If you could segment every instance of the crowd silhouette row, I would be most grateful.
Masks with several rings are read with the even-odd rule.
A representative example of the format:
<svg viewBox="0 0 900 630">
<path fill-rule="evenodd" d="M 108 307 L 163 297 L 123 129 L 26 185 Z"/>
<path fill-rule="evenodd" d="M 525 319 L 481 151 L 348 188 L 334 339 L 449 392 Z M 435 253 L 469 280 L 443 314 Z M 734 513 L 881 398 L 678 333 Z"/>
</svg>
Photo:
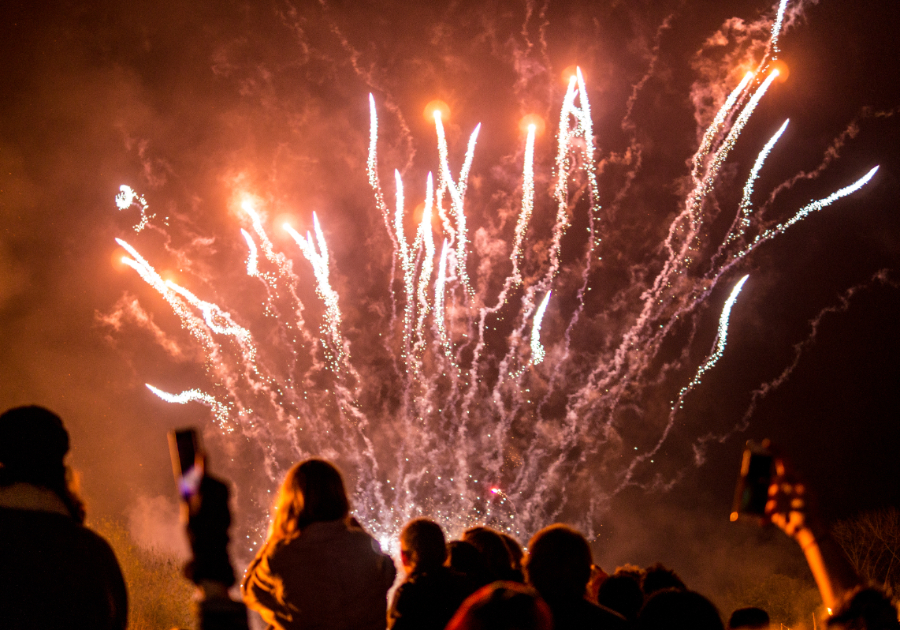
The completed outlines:
<svg viewBox="0 0 900 630">
<path fill-rule="evenodd" d="M 671 629 L 724 630 L 726 625 L 712 601 L 688 588 L 675 572 L 658 564 L 644 569 L 627 564 L 608 575 L 593 564 L 590 544 L 580 532 L 564 524 L 552 524 L 533 535 L 525 550 L 515 538 L 487 527 L 470 527 L 459 540 L 447 542 L 439 523 L 424 518 L 408 522 L 399 536 L 399 573 L 396 565 L 352 515 L 341 474 L 335 466 L 323 459 L 309 459 L 291 467 L 276 498 L 269 537 L 245 572 L 241 586 L 242 602 L 228 596 L 237 578 L 227 553 L 230 519 L 227 484 L 208 475 L 202 477 L 195 493 L 185 499 L 187 536 L 193 553 L 184 575 L 198 586 L 197 627 L 209 630 L 248 629 L 248 607 L 275 629 L 392 630 L 642 630 Z M 127 592 L 116 557 L 106 541 L 83 525 L 86 511 L 71 483 L 71 472 L 64 462 L 70 439 L 60 418 L 42 407 L 17 407 L 0 415 L 0 627 L 12 629 L 51 628 L 121 629 L 127 627 Z M 897 611 L 887 593 L 861 582 L 808 509 L 808 492 L 778 458 L 764 515 L 801 546 L 829 614 L 822 622 L 832 628 L 900 630 Z M 730 614 L 727 628 L 769 628 L 769 616 L 760 608 L 743 608 Z"/>
</svg>

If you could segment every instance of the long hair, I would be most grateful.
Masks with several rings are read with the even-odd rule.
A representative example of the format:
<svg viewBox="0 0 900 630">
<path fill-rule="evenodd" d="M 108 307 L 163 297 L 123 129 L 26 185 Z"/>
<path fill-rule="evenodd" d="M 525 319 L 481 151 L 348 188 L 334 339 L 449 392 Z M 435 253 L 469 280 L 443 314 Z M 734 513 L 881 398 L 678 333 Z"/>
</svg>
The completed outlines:
<svg viewBox="0 0 900 630">
<path fill-rule="evenodd" d="M 275 512 L 270 537 L 271 541 L 283 540 L 288 541 L 299 536 L 306 527 L 315 522 L 339 520 L 348 516 L 350 507 L 341 475 L 337 468 L 329 462 L 319 459 L 309 459 L 294 465 L 287 474 L 275 502 L 274 508 Z"/>
</svg>

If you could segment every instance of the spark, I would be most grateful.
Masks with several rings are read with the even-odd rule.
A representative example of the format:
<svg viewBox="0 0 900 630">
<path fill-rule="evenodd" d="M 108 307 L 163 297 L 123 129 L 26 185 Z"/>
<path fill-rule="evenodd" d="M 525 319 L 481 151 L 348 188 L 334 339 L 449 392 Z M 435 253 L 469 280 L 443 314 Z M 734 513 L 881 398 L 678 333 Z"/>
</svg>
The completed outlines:
<svg viewBox="0 0 900 630">
<path fill-rule="evenodd" d="M 145 384 L 147 388 L 162 400 L 174 404 L 186 404 L 190 402 L 199 402 L 208 406 L 212 409 L 220 428 L 227 433 L 231 433 L 234 430 L 229 421 L 229 411 L 228 407 L 217 400 L 212 396 L 196 389 L 187 390 L 177 394 L 171 394 L 157 388 L 149 384 Z"/>
<path fill-rule="evenodd" d="M 773 53 L 773 57 L 777 57 L 780 52 L 779 44 L 779 37 L 788 0 L 780 0 L 780 2 L 775 21 L 772 28 L 772 32 L 769 45 Z"/>
<path fill-rule="evenodd" d="M 841 189 L 824 198 L 814 201 L 797 211 L 791 218 L 768 229 L 757 236 L 752 243 L 735 255 L 735 259 L 743 258 L 760 244 L 781 234 L 793 225 L 805 218 L 813 212 L 823 209 L 840 199 L 856 192 L 868 183 L 874 177 L 880 166 L 875 166 L 862 177 L 852 184 Z"/>
<path fill-rule="evenodd" d="M 461 170 L 458 182 L 454 183 L 449 165 L 448 150 L 443 126 L 440 111 L 434 111 L 434 117 L 437 135 L 441 169 L 440 170 L 438 205 L 441 209 L 440 194 L 445 190 L 450 192 L 452 215 L 456 225 L 448 231 L 456 241 L 456 264 L 460 282 L 470 296 L 474 296 L 474 290 L 471 285 L 466 268 L 468 238 L 464 205 L 468 174 L 472 163 L 476 142 L 480 129 L 480 123 L 475 129 L 470 137 L 464 164 Z M 450 221 L 445 214 L 441 214 L 442 220 L 446 226 Z"/>
<path fill-rule="evenodd" d="M 552 292 L 548 292 L 540 304 L 534 317 L 531 338 L 532 360 L 532 364 L 538 364 L 542 362 L 545 356 L 545 351 L 540 341 L 540 334 L 542 321 Z"/>
<path fill-rule="evenodd" d="M 731 311 L 749 275 L 745 275 L 738 281 L 725 303 L 719 320 L 718 333 L 713 351 L 701 365 L 689 383 L 681 389 L 676 402 L 672 408 L 681 408 L 685 396 L 701 382 L 702 378 L 722 357 L 726 346 L 729 322 Z"/>
<path fill-rule="evenodd" d="M 258 262 L 258 249 L 251 235 L 241 227 L 241 232 L 248 246 L 247 272 L 248 276 L 255 277 L 259 275 Z"/>
<path fill-rule="evenodd" d="M 725 242 L 731 243 L 736 239 L 741 237 L 750 224 L 751 200 L 754 184 L 765 161 L 775 144 L 781 137 L 787 127 L 789 120 L 786 120 L 782 125 L 766 144 L 758 156 L 755 162 L 743 191 L 743 195 L 739 208 L 739 224 L 737 232 L 729 235 Z"/>
<path fill-rule="evenodd" d="M 338 302 L 338 295 L 330 285 L 329 256 L 326 242 L 317 217 L 313 212 L 314 229 L 316 236 L 315 243 L 309 231 L 305 239 L 287 223 L 282 226 L 294 239 L 304 256 L 310 263 L 317 281 L 316 292 L 326 305 L 325 323 L 322 331 L 326 334 L 327 342 L 323 342 L 323 346 L 329 356 L 331 369 L 335 371 L 339 371 L 348 358 L 341 330 L 342 318 Z"/>
<path fill-rule="evenodd" d="M 522 280 L 520 270 L 522 255 L 522 249 L 528 224 L 533 213 L 534 205 L 534 158 L 535 124 L 530 124 L 528 128 L 524 160 L 523 191 L 521 209 L 515 230 L 515 237 L 511 257 L 513 268 L 512 277 L 515 285 L 521 284 Z"/>
<path fill-rule="evenodd" d="M 143 196 L 138 194 L 130 187 L 126 185 L 121 185 L 119 194 L 115 198 L 116 205 L 120 211 L 126 210 L 133 206 L 137 206 L 140 211 L 140 220 L 134 227 L 135 232 L 139 233 L 149 225 L 149 221 L 156 215 L 149 213 L 149 205 Z"/>
</svg>

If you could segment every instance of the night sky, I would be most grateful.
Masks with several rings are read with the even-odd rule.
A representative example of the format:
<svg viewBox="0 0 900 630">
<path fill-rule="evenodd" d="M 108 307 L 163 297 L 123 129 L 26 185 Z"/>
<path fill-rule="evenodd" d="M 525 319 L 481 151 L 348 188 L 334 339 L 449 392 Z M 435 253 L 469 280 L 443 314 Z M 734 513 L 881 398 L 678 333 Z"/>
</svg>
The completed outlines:
<svg viewBox="0 0 900 630">
<path fill-rule="evenodd" d="M 163 274 L 223 308 L 274 346 L 279 333 L 259 317 L 261 293 L 245 287 L 242 194 L 259 199 L 274 246 L 292 259 L 309 331 L 317 337 L 322 311 L 309 266 L 291 239 L 275 227 L 285 216 L 305 234 L 316 210 L 331 252 L 330 274 L 344 317 L 343 331 L 363 379 L 376 448 L 389 449 L 402 425 L 378 423 L 396 411 L 396 362 L 377 334 L 389 335 L 391 245 L 366 177 L 370 92 L 380 117 L 379 172 L 389 206 L 394 201 L 393 168 L 403 172 L 409 215 L 424 198 L 425 173 L 438 167 L 434 128 L 421 113 L 432 98 L 447 102 L 451 169 L 458 171 L 471 129 L 482 123 L 466 204 L 473 244 L 468 264 L 480 295 L 496 295 L 505 273 L 521 185 L 524 139 L 519 120 L 536 113 L 548 123 L 536 143 L 537 188 L 529 273 L 538 274 L 555 207 L 549 194 L 565 69 L 577 64 L 584 72 L 591 107 L 599 173 L 598 254 L 578 369 L 588 369 L 616 344 L 662 262 L 661 243 L 687 192 L 685 179 L 704 124 L 764 48 L 774 9 L 767 2 L 454 2 L 432 6 L 411 2 L 198 2 L 162 6 L 155 2 L 6 2 L 0 33 L 0 406 L 43 404 L 63 416 L 72 437 L 72 457 L 92 514 L 147 515 L 146 505 L 171 506 L 173 490 L 165 431 L 188 424 L 203 426 L 214 469 L 233 480 L 246 506 L 266 487 L 260 434 L 221 435 L 207 406 L 167 404 L 148 391 L 145 382 L 175 393 L 195 387 L 213 392 L 201 353 L 162 298 L 121 262 L 116 237 L 129 241 Z M 662 348 L 641 382 L 628 389 L 613 422 L 617 450 L 603 450 L 602 467 L 585 476 L 573 458 L 566 469 L 578 479 L 563 515 L 568 519 L 601 496 L 593 520 L 600 559 L 607 564 L 663 558 L 695 577 L 708 568 L 690 558 L 690 548 L 715 549 L 718 556 L 769 535 L 726 522 L 744 440 L 770 436 L 816 489 L 827 520 L 900 503 L 900 361 L 900 80 L 897 70 L 900 6 L 895 2 L 791 1 L 779 56 L 790 70 L 787 81 L 774 83 L 737 143 L 704 210 L 712 217 L 703 234 L 721 242 L 756 154 L 786 117 L 792 123 L 762 170 L 753 199 L 765 227 L 881 166 L 872 182 L 760 247 L 732 271 Z M 657 442 L 670 402 L 708 355 L 728 290 L 745 272 L 751 275 L 733 311 L 725 355 L 686 398 L 673 430 L 639 483 L 608 499 L 631 445 L 644 451 Z M 549 366 L 576 304 L 571 275 L 564 272 L 544 327 Z M 136 235 L 137 208 L 119 212 L 113 199 L 123 183 L 144 195 L 155 217 L 150 228 Z M 573 225 L 563 242 L 563 263 L 574 266 L 583 243 L 585 205 L 573 204 Z M 706 435 L 705 462 L 697 468 L 692 448 Z M 240 527 L 253 528 L 262 515 L 238 514 Z M 492 343 L 503 346 L 508 324 L 498 324 Z M 783 384 L 753 397 L 787 370 Z M 291 463 L 277 446 L 281 472 Z M 679 478 L 665 492 L 658 481 Z"/>
</svg>

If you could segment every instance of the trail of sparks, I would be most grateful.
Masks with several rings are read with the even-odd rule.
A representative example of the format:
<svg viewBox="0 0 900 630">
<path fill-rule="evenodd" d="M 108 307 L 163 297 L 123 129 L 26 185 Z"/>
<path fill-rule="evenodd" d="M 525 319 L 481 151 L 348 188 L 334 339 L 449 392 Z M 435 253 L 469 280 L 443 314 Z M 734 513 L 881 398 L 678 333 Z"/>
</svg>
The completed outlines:
<svg viewBox="0 0 900 630">
<path fill-rule="evenodd" d="M 540 304 L 534 317 L 531 338 L 532 360 L 532 364 L 540 364 L 544 359 L 546 354 L 540 340 L 541 325 L 552 292 L 548 292 Z"/>
<path fill-rule="evenodd" d="M 655 446 L 648 450 L 637 455 L 631 462 L 623 474 L 619 486 L 612 492 L 615 494 L 632 484 L 635 471 L 641 465 L 655 457 L 667 439 L 674 425 L 677 412 L 682 409 L 685 396 L 700 384 L 702 377 L 722 358 L 726 345 L 728 328 L 731 311 L 737 298 L 749 276 L 745 275 L 737 283 L 726 301 L 719 319 L 718 333 L 713 351 L 701 365 L 690 382 L 681 389 L 676 400 L 672 403 L 667 422 Z"/>
<path fill-rule="evenodd" d="M 710 355 L 698 369 L 696 373 L 689 383 L 680 390 L 677 400 L 673 403 L 672 409 L 682 408 L 685 396 L 701 382 L 703 376 L 720 360 L 724 352 L 727 340 L 728 327 L 731 311 L 749 275 L 745 275 L 734 287 L 725 304 L 719 320 L 718 333 L 714 351 Z"/>
<path fill-rule="evenodd" d="M 764 163 L 775 144 L 781 137 L 788 125 L 789 120 L 786 120 L 782 125 L 766 144 L 758 156 L 756 160 L 743 190 L 743 195 L 739 207 L 738 223 L 736 231 L 730 233 L 726 239 L 725 243 L 731 243 L 742 236 L 750 225 L 751 199 L 755 182 Z"/>
<path fill-rule="evenodd" d="M 746 248 L 735 254 L 735 259 L 743 258 L 760 244 L 781 234 L 790 227 L 805 218 L 813 212 L 823 209 L 836 201 L 857 191 L 867 184 L 874 177 L 880 166 L 875 166 L 862 177 L 852 184 L 841 189 L 822 199 L 810 203 L 802 208 L 789 219 L 759 234 Z"/>
<path fill-rule="evenodd" d="M 342 318 L 338 303 L 338 295 L 332 288 L 330 283 L 329 256 L 326 242 L 317 217 L 313 212 L 314 229 L 316 238 L 315 244 L 309 231 L 305 239 L 287 223 L 283 226 L 296 242 L 304 256 L 311 263 L 317 282 L 316 289 L 317 293 L 326 305 L 325 322 L 322 327 L 328 340 L 323 346 L 329 356 L 331 369 L 338 372 L 347 358 L 344 347 L 344 341 L 341 332 L 341 324 Z"/>
<path fill-rule="evenodd" d="M 480 130 L 480 124 L 476 128 L 470 138 L 467 154 L 457 183 L 454 183 L 450 170 L 447 146 L 440 112 L 436 110 L 434 117 L 438 141 L 440 160 L 440 170 L 439 191 L 449 191 L 451 200 L 452 215 L 455 222 L 455 227 L 448 230 L 451 239 L 456 239 L 456 270 L 461 284 L 471 297 L 475 294 L 468 276 L 467 267 L 467 249 L 468 241 L 464 202 L 468 175 L 472 161 L 477 137 Z M 446 226 L 450 222 L 446 215 L 442 213 L 441 218 Z"/>
<path fill-rule="evenodd" d="M 534 159 L 535 125 L 528 125 L 528 133 L 524 158 L 523 191 L 521 209 L 515 230 L 515 239 L 512 250 L 511 259 L 513 266 L 512 278 L 515 285 L 519 285 L 522 281 L 520 269 L 522 257 L 522 249 L 527 228 L 534 209 Z"/>
<path fill-rule="evenodd" d="M 234 430 L 229 420 L 230 411 L 228 407 L 218 401 L 212 396 L 196 389 L 187 390 L 177 394 L 170 394 L 151 385 L 147 384 L 146 387 L 157 396 L 164 401 L 174 404 L 186 404 L 190 402 L 199 402 L 208 406 L 212 409 L 221 430 L 230 434 Z"/>
</svg>

